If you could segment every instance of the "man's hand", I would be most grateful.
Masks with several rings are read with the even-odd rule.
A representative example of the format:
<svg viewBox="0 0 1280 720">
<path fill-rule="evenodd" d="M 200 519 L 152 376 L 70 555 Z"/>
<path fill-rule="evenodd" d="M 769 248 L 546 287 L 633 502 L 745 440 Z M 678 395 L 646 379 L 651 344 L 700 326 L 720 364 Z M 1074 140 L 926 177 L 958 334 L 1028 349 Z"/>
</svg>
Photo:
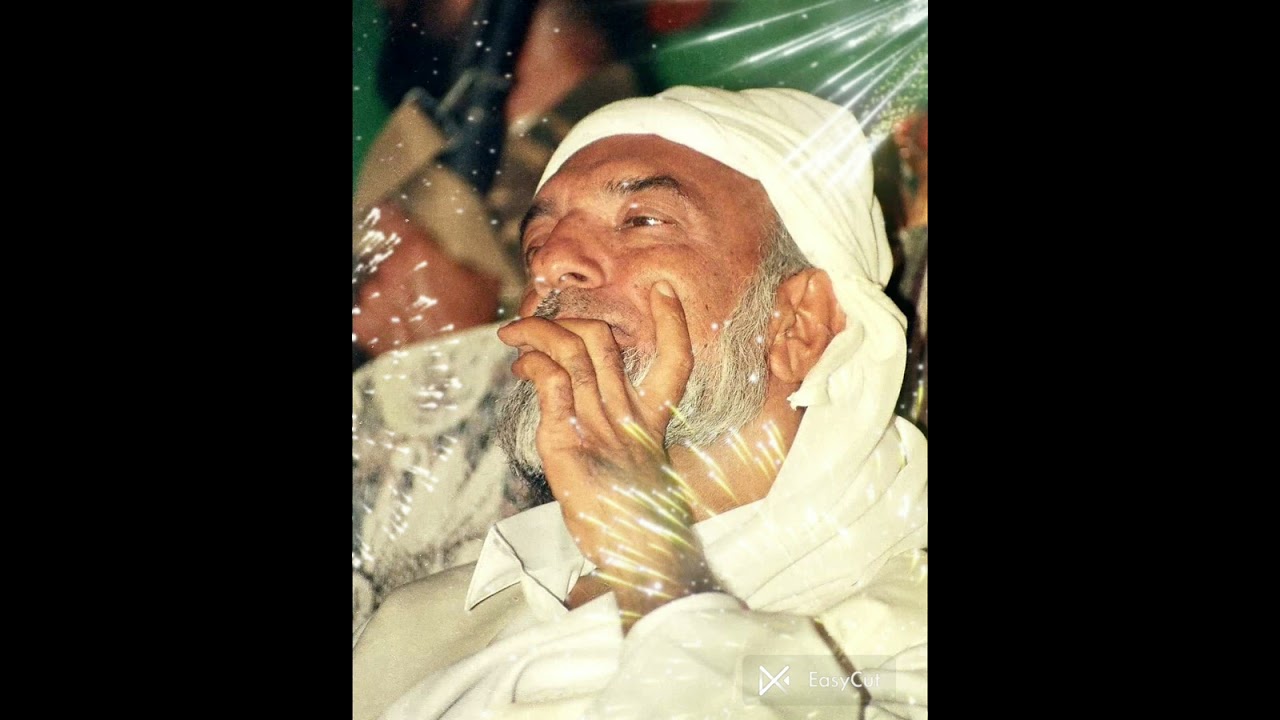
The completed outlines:
<svg viewBox="0 0 1280 720">
<path fill-rule="evenodd" d="M 599 320 L 526 318 L 501 328 L 499 338 L 523 353 L 511 368 L 516 376 L 535 383 L 541 411 L 537 445 L 548 483 L 562 508 L 563 517 L 581 552 L 599 568 L 598 575 L 615 590 L 625 627 L 665 602 L 694 593 L 717 589 L 691 529 L 694 521 L 687 489 L 670 465 L 664 446 L 665 427 L 683 395 L 693 364 L 690 337 L 682 306 L 669 284 L 661 282 L 650 289 L 651 312 L 655 325 L 657 355 L 650 371 L 640 386 L 633 386 L 624 374 L 621 354 L 608 325 Z"/>
</svg>

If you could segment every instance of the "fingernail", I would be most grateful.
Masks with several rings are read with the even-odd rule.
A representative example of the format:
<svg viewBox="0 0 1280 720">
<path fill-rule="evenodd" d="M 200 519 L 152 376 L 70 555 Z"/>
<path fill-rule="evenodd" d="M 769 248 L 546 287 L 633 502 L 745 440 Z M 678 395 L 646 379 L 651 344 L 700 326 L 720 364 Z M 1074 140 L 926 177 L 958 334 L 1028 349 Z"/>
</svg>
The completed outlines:
<svg viewBox="0 0 1280 720">
<path fill-rule="evenodd" d="M 668 282 L 664 280 L 665 281 L 659 281 L 655 286 L 658 292 L 662 295 L 671 298 L 675 297 L 674 291 Z"/>
</svg>

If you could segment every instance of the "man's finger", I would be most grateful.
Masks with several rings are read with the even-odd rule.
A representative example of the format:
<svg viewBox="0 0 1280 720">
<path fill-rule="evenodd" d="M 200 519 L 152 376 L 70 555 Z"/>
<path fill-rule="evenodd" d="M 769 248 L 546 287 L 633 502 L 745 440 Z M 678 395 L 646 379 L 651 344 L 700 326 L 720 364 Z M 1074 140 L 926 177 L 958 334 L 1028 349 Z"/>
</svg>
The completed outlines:
<svg viewBox="0 0 1280 720">
<path fill-rule="evenodd" d="M 595 374 L 605 411 L 616 419 L 631 412 L 628 390 L 630 383 L 625 374 L 621 352 L 608 324 L 602 321 L 585 319 L 563 319 L 554 322 L 579 336 L 582 340 L 594 366 Z"/>
<path fill-rule="evenodd" d="M 677 406 L 682 398 L 693 366 L 693 359 L 690 336 L 682 304 L 668 282 L 660 281 L 650 289 L 651 312 L 655 323 L 656 356 L 653 367 L 640 387 L 643 395 L 642 403 L 656 410 L 661 420 L 665 420 L 669 415 L 668 404 L 672 407 Z"/>
<path fill-rule="evenodd" d="M 562 367 L 545 354 L 537 351 L 531 351 L 523 355 L 514 362 L 511 369 L 516 378 L 530 381 L 534 384 L 539 400 L 542 425 L 571 430 L 569 422 L 574 416 L 574 400 L 569 376 Z"/>
<path fill-rule="evenodd" d="M 579 421 L 595 427 L 603 427 L 607 425 L 604 414 L 594 364 L 585 343 L 581 337 L 552 321 L 536 317 L 530 317 L 509 324 L 499 330 L 498 335 L 503 342 L 514 347 L 541 352 L 559 365 L 568 376 L 572 390 L 572 400 Z"/>
</svg>

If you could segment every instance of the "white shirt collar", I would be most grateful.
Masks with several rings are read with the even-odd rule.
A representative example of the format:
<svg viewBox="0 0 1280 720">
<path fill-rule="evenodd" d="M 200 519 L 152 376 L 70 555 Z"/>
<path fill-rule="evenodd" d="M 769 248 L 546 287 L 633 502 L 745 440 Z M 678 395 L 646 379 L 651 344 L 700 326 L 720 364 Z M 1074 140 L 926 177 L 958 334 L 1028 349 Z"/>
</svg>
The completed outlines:
<svg viewBox="0 0 1280 720">
<path fill-rule="evenodd" d="M 465 601 L 465 608 L 469 610 L 500 591 L 518 583 L 522 584 L 526 599 L 538 614 L 548 619 L 568 613 L 562 603 L 579 578 L 592 572 L 597 568 L 581 554 L 564 523 L 558 502 L 551 502 L 523 512 L 499 522 L 489 531 L 479 555 Z M 693 530 L 704 545 L 711 543 L 746 520 L 757 503 L 751 503 L 696 523 Z"/>
</svg>

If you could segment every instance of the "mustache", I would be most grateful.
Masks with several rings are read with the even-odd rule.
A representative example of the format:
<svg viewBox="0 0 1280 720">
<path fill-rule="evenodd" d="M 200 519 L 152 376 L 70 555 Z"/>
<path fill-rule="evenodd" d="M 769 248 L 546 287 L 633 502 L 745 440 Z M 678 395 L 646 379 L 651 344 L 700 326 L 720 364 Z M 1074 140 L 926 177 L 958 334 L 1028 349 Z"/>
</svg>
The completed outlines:
<svg viewBox="0 0 1280 720">
<path fill-rule="evenodd" d="M 638 320 L 631 308 L 616 302 L 598 299 L 584 290 L 576 288 L 569 288 L 564 290 L 553 289 L 543 298 L 530 315 L 546 319 L 553 319 L 567 314 L 567 319 L 576 318 L 598 320 L 604 322 L 630 336 L 635 337 L 634 328 Z"/>
<path fill-rule="evenodd" d="M 561 291 L 558 289 L 553 289 L 539 304 L 533 312 L 533 316 L 548 319 L 554 319 L 559 312 L 560 308 L 560 295 Z"/>
</svg>

